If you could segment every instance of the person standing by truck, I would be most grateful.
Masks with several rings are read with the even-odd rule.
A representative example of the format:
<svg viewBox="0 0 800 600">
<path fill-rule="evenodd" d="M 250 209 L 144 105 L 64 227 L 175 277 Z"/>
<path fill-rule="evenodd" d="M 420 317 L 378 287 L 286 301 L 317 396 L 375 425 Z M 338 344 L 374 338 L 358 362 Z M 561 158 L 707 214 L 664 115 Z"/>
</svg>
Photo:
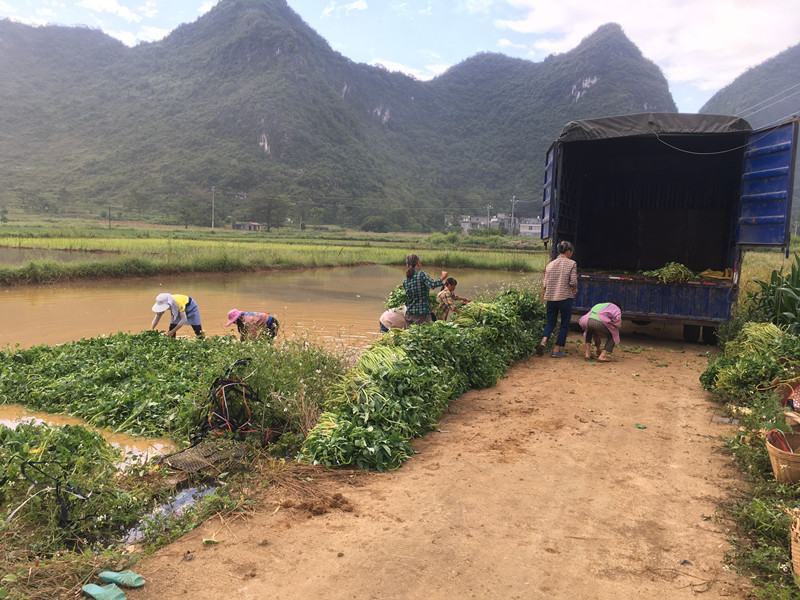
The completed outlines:
<svg viewBox="0 0 800 600">
<path fill-rule="evenodd" d="M 542 340 L 536 350 L 538 355 L 542 355 L 548 340 L 555 329 L 557 321 L 560 315 L 560 325 L 551 357 L 556 358 L 562 358 L 566 356 L 564 349 L 569 325 L 571 317 L 572 305 L 577 292 L 577 263 L 571 258 L 575 249 L 569 241 L 560 241 L 557 247 L 559 255 L 546 266 L 543 282 L 543 298 L 546 303 L 546 325 L 544 329 Z"/>
</svg>

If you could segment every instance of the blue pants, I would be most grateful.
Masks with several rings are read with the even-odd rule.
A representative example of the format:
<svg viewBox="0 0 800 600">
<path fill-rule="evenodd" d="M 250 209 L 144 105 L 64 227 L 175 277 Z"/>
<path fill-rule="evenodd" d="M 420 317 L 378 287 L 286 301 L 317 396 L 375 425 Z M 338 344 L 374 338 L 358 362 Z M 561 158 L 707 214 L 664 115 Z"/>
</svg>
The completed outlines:
<svg viewBox="0 0 800 600">
<path fill-rule="evenodd" d="M 544 329 L 543 336 L 549 338 L 555 328 L 557 319 L 559 315 L 561 320 L 557 339 L 555 345 L 562 347 L 566 344 L 566 340 L 571 317 L 573 299 L 569 298 L 568 299 L 557 301 L 547 301 L 546 306 L 546 325 Z"/>
</svg>

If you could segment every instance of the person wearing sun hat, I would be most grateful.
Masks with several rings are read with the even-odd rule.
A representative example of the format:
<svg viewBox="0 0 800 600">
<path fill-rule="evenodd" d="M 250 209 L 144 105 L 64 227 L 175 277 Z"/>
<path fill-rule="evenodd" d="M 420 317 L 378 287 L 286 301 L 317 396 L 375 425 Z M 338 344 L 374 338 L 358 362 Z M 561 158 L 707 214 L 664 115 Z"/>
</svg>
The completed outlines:
<svg viewBox="0 0 800 600">
<path fill-rule="evenodd" d="M 171 337 L 175 337 L 178 330 L 185 325 L 190 325 L 194 331 L 197 337 L 203 337 L 203 333 L 199 309 L 195 301 L 187 295 L 166 293 L 161 293 L 156 296 L 156 301 L 151 310 L 155 313 L 151 329 L 156 329 L 157 325 L 165 312 L 170 311 L 170 324 L 166 334 Z"/>
<path fill-rule="evenodd" d="M 279 329 L 279 321 L 272 315 L 265 312 L 256 312 L 242 311 L 235 308 L 228 311 L 226 327 L 236 324 L 241 340 L 250 339 L 257 339 L 264 337 L 271 339 L 275 338 Z"/>
</svg>

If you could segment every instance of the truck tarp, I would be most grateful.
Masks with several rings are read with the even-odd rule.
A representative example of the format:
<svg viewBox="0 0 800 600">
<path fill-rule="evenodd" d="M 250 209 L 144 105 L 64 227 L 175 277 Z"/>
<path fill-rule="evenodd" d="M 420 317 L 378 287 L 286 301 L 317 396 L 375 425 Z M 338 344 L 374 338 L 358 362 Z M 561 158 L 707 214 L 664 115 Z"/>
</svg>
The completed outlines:
<svg viewBox="0 0 800 600">
<path fill-rule="evenodd" d="M 733 116 L 697 114 L 662 113 L 639 113 L 594 119 L 572 121 L 566 124 L 558 138 L 559 142 L 583 141 L 636 136 L 651 136 L 657 133 L 661 135 L 739 133 L 753 131 L 747 120 Z"/>
</svg>

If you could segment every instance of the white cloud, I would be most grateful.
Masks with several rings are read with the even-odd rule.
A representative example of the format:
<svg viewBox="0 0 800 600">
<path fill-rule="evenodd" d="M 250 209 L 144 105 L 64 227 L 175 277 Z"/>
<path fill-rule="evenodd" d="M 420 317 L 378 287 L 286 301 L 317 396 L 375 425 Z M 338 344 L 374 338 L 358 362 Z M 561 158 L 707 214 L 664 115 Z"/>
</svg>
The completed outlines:
<svg viewBox="0 0 800 600">
<path fill-rule="evenodd" d="M 216 0 L 207 0 L 201 4 L 198 10 L 198 15 L 203 15 L 210 11 L 216 4 Z"/>
<path fill-rule="evenodd" d="M 507 38 L 502 38 L 497 41 L 497 46 L 501 48 L 527 49 L 528 47 L 527 45 L 513 42 Z"/>
<path fill-rule="evenodd" d="M 426 7 L 417 11 L 419 15 L 428 16 L 432 15 L 433 11 L 433 9 L 432 4 L 430 0 L 428 0 Z"/>
<path fill-rule="evenodd" d="M 171 31 L 168 29 L 151 26 L 143 26 L 137 34 L 137 40 L 141 42 L 152 42 L 160 40 L 167 36 Z"/>
<path fill-rule="evenodd" d="M 137 37 L 134 32 L 119 30 L 106 30 L 107 34 L 119 40 L 129 47 L 135 46 L 137 43 Z"/>
<path fill-rule="evenodd" d="M 356 11 L 363 11 L 368 9 L 368 4 L 366 0 L 356 0 L 346 3 L 340 4 L 335 0 L 331 0 L 328 5 L 326 5 L 322 12 L 322 17 L 329 17 L 335 14 L 343 14 L 347 16 Z"/>
<path fill-rule="evenodd" d="M 634 43 L 663 69 L 669 81 L 692 84 L 702 90 L 712 90 L 724 86 L 749 67 L 757 64 L 797 42 L 800 28 L 800 13 L 796 0 L 762 0 L 758 2 L 747 0 L 663 0 L 644 2 L 631 2 L 627 0 L 560 0 L 556 3 L 537 0 L 505 0 L 507 4 L 525 13 L 520 19 L 496 20 L 497 27 L 535 36 L 532 46 L 538 56 L 569 50 L 603 23 L 618 22 Z"/>
<path fill-rule="evenodd" d="M 137 9 L 145 18 L 154 18 L 159 12 L 156 0 L 147 0 Z"/>
<path fill-rule="evenodd" d="M 112 14 L 119 17 L 128 22 L 137 23 L 141 21 L 142 17 L 127 7 L 121 4 L 116 0 L 81 0 L 75 4 L 79 6 L 95 12 Z"/>
<path fill-rule="evenodd" d="M 105 30 L 109 35 L 121 41 L 127 46 L 132 47 L 143 42 L 152 42 L 160 40 L 167 36 L 170 32 L 170 30 L 162 28 L 150 26 L 143 26 L 138 31 L 118 30 Z"/>
<path fill-rule="evenodd" d="M 461 0 L 459 4 L 461 9 L 471 14 L 482 13 L 488 13 L 497 0 Z"/>
<path fill-rule="evenodd" d="M 394 61 L 382 59 L 374 59 L 371 64 L 382 67 L 391 72 L 400 72 L 421 81 L 426 81 L 431 79 L 447 70 L 450 65 L 441 63 L 425 65 L 424 68 L 416 68 Z"/>
</svg>

